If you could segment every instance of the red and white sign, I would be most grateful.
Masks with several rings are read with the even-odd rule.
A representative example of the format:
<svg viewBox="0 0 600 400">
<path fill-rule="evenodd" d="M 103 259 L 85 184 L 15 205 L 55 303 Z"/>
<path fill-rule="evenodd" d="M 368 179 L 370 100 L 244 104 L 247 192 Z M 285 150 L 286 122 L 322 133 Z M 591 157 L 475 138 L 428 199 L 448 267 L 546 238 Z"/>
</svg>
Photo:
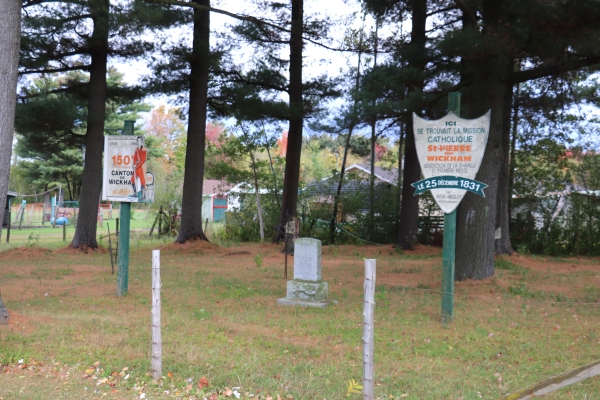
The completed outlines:
<svg viewBox="0 0 600 400">
<path fill-rule="evenodd" d="M 153 175 L 146 171 L 147 150 L 142 136 L 105 136 L 104 166 L 102 200 L 125 202 L 153 202 L 154 192 L 154 184 Z"/>
</svg>

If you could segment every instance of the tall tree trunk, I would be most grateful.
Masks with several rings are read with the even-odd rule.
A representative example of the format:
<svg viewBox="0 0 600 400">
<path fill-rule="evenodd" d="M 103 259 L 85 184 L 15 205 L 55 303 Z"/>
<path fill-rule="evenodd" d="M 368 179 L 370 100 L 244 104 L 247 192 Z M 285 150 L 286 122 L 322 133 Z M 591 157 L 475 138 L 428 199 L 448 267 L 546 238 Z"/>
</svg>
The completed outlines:
<svg viewBox="0 0 600 400">
<path fill-rule="evenodd" d="M 375 200 L 375 153 L 376 155 L 375 146 L 377 138 L 376 131 L 376 120 L 372 120 L 370 126 L 371 124 L 371 156 L 370 165 L 369 188 L 369 227 L 368 232 L 373 228 Z"/>
<path fill-rule="evenodd" d="M 353 120 L 350 124 L 348 131 L 348 135 L 345 142 L 344 151 L 338 184 L 335 196 L 330 224 L 330 243 L 335 244 L 338 209 L 340 203 L 341 191 L 345 174 L 345 169 L 347 161 L 347 156 L 350 148 L 351 138 L 355 124 Z M 355 79 L 355 90 L 358 91 L 360 86 L 361 69 L 361 60 L 363 48 L 364 30 L 364 23 L 366 16 L 366 12 L 363 16 L 363 24 L 360 33 L 357 60 L 357 71 Z"/>
<path fill-rule="evenodd" d="M 267 141 L 265 146 L 266 148 L 269 160 L 269 163 L 273 178 L 273 187 L 275 198 L 276 201 L 279 208 L 280 210 L 281 208 L 281 204 L 279 200 L 279 194 L 277 184 L 277 177 L 273 166 L 273 162 L 272 157 L 270 152 L 270 148 Z"/>
<path fill-rule="evenodd" d="M 338 183 L 334 200 L 332 215 L 330 223 L 330 243 L 334 245 L 336 234 L 335 236 L 337 222 L 338 210 L 340 202 L 341 192 L 342 187 L 345 174 L 345 170 L 347 161 L 347 156 L 349 151 L 351 138 L 355 124 L 351 124 L 348 131 L 348 135 L 346 139 L 340 172 Z"/>
<path fill-rule="evenodd" d="M 376 146 L 377 134 L 376 132 L 377 120 L 375 116 L 371 122 L 371 151 L 370 174 L 370 211 L 369 215 L 370 219 L 369 224 L 369 231 L 372 231 L 374 227 L 374 219 L 375 197 L 375 170 Z M 375 29 L 373 53 L 374 55 L 373 64 L 373 68 L 377 67 L 378 44 L 378 35 L 379 19 L 376 19 L 376 25 Z"/>
<path fill-rule="evenodd" d="M 513 251 L 509 233 L 510 229 L 509 225 L 510 221 L 509 219 L 510 193 L 509 187 L 510 177 L 510 159 L 511 115 L 513 95 L 512 83 L 508 80 L 503 83 L 506 85 L 504 99 L 505 103 L 502 110 L 503 115 L 502 148 L 503 153 L 502 162 L 499 179 L 499 183 L 497 204 L 496 231 L 499 235 L 499 239 L 495 239 L 495 250 L 496 254 L 512 255 Z M 513 64 L 512 60 L 508 61 Z"/>
<path fill-rule="evenodd" d="M 490 278 L 494 273 L 494 253 L 495 249 L 494 234 L 496 226 L 498 191 L 503 158 L 503 134 L 506 114 L 504 110 L 511 86 L 506 84 L 510 79 L 513 66 L 506 50 L 503 46 L 505 34 L 504 1 L 492 0 L 484 0 L 482 12 L 484 21 L 482 36 L 491 36 L 485 43 L 494 43 L 496 47 L 488 46 L 484 55 L 480 53 L 468 61 L 468 75 L 473 78 L 473 83 L 465 92 L 466 118 L 477 118 L 491 109 L 491 119 L 489 136 L 483 159 L 476 179 L 489 185 L 485 192 L 486 197 L 480 197 L 468 192 L 457 209 L 456 266 L 455 276 L 457 280 Z"/>
<path fill-rule="evenodd" d="M 402 199 L 398 232 L 395 245 L 407 250 L 413 250 L 418 241 L 417 236 L 418 228 L 419 196 L 414 196 L 415 189 L 410 185 L 419 180 L 421 175 L 420 166 L 417 155 L 414 136 L 412 116 L 408 119 L 405 140 L 405 162 L 402 183 Z M 427 2 L 418 0 L 411 0 L 412 11 L 411 52 L 411 59 L 408 67 L 420 71 L 416 75 L 423 72 L 426 64 L 425 46 L 426 36 Z M 424 83 L 422 78 L 408 84 L 408 95 L 417 92 L 422 92 Z"/>
<path fill-rule="evenodd" d="M 202 229 L 202 203 L 206 136 L 207 103 L 210 55 L 210 12 L 206 10 L 194 9 L 194 18 L 193 51 L 191 64 L 187 143 L 182 203 L 181 228 L 176 242 L 183 243 L 190 239 L 208 240 Z M 196 0 L 195 3 L 208 7 L 210 6 L 210 0 Z"/>
<path fill-rule="evenodd" d="M 72 200 L 73 198 L 73 193 L 71 189 L 71 184 L 69 179 L 67 175 L 65 173 L 64 178 L 66 181 L 67 190 L 69 194 L 69 199 Z"/>
<path fill-rule="evenodd" d="M 251 150 L 249 152 L 251 159 L 251 165 L 253 173 L 254 185 L 256 193 L 257 209 L 259 221 L 259 228 L 260 232 L 261 242 L 264 242 L 264 229 L 263 216 L 261 204 L 259 186 L 258 182 L 257 171 L 254 154 Z"/>
<path fill-rule="evenodd" d="M 89 6 L 93 21 L 94 29 L 90 42 L 90 52 L 91 58 L 88 105 L 87 128 L 85 140 L 85 157 L 80 200 L 80 211 L 73 240 L 69 246 L 75 248 L 97 248 L 96 232 L 98 207 L 102 185 L 102 161 L 104 134 L 105 106 L 107 95 L 107 70 L 109 23 L 109 0 L 89 0 Z"/>
<path fill-rule="evenodd" d="M 303 0 L 291 0 L 292 7 L 290 45 L 290 61 L 289 70 L 290 74 L 289 87 L 289 110 L 290 116 L 288 138 L 286 153 L 285 175 L 283 184 L 282 205 L 280 213 L 278 230 L 274 241 L 278 242 L 285 237 L 285 226 L 289 219 L 297 217 L 297 207 L 303 126 L 302 66 L 303 39 Z M 285 251 L 289 254 L 292 250 L 292 242 L 285 244 Z"/>
<path fill-rule="evenodd" d="M 509 224 L 512 217 L 512 194 L 513 192 L 516 161 L 515 158 L 516 146 L 518 138 L 519 111 L 520 103 L 520 84 L 516 84 L 516 92 L 514 96 L 514 104 L 511 128 L 512 128 L 510 149 L 509 164 L 509 170 L 508 191 L 509 195 L 508 200 L 508 216 Z"/>
<path fill-rule="evenodd" d="M 402 198 L 401 190 L 402 186 L 403 157 L 403 152 L 405 136 L 405 122 L 400 120 L 399 148 L 398 151 L 399 151 L 398 158 L 398 169 L 397 186 L 398 190 L 397 195 L 397 208 L 398 216 L 400 215 Z M 397 223 L 397 230 L 399 227 L 399 217 Z"/>
<path fill-rule="evenodd" d="M 14 127 L 19 54 L 20 43 L 21 1 L 17 0 L 5 0 L 0 3 L 0 205 L 0 209 L 4 212 L 8 187 Z M 0 324 L 7 324 L 9 316 L 0 295 Z M 0 223 L 0 238 L 2 228 Z"/>
</svg>

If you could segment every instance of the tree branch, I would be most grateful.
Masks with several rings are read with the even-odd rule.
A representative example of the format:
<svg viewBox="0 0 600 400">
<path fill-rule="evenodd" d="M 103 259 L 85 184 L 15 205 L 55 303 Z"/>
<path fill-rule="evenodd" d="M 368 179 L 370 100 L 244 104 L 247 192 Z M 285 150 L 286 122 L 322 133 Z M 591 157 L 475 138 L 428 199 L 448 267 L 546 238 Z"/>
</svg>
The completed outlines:
<svg viewBox="0 0 600 400">
<path fill-rule="evenodd" d="M 513 72 L 511 79 L 512 84 L 522 83 L 531 80 L 576 70 L 593 65 L 600 64 L 600 55 L 593 55 L 582 59 L 553 65 L 542 65 L 536 68 L 535 68 Z"/>
<path fill-rule="evenodd" d="M 79 66 L 72 66 L 68 67 L 51 69 L 29 70 L 19 72 L 19 75 L 24 75 L 40 73 L 49 73 L 64 72 L 81 70 L 88 71 L 90 66 L 86 65 L 81 65 Z"/>
<path fill-rule="evenodd" d="M 169 5 L 174 5 L 209 11 L 228 16 L 235 19 L 242 21 L 250 22 L 255 24 L 261 28 L 267 26 L 287 33 L 291 33 L 291 30 L 284 27 L 258 18 L 253 16 L 236 14 L 225 10 L 205 6 L 192 2 L 188 2 L 176 0 L 143 0 L 147 3 Z M 330 50 L 344 52 L 357 51 L 356 49 L 348 48 L 336 48 L 328 46 L 313 39 L 303 37 L 303 40 L 324 48 Z"/>
<path fill-rule="evenodd" d="M 447 7 L 432 11 L 432 12 L 426 14 L 427 17 L 430 17 L 435 15 L 441 13 L 449 11 L 455 10 L 459 7 L 455 6 L 449 6 Z"/>
<path fill-rule="evenodd" d="M 208 11 L 228 16 L 232 18 L 237 19 L 243 21 L 251 22 L 260 26 L 264 25 L 280 30 L 287 32 L 290 32 L 290 30 L 276 24 L 271 23 L 252 16 L 236 14 L 228 11 L 198 4 L 199 3 L 181 1 L 177 0 L 143 0 L 148 3 L 168 5 L 174 5 Z"/>
</svg>

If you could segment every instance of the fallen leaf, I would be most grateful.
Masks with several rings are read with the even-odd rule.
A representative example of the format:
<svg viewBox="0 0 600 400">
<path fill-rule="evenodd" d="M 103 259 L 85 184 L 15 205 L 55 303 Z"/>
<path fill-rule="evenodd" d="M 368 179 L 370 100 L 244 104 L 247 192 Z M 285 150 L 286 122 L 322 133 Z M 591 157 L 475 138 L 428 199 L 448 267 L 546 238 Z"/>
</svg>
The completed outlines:
<svg viewBox="0 0 600 400">
<path fill-rule="evenodd" d="M 223 395 L 227 397 L 230 397 L 233 393 L 233 391 L 228 387 L 227 386 L 223 392 Z"/>
<path fill-rule="evenodd" d="M 167 374 L 168 377 L 172 379 L 173 377 L 173 373 L 169 371 Z"/>
<path fill-rule="evenodd" d="M 208 387 L 209 385 L 208 379 L 204 376 L 199 380 L 198 385 L 198 387 L 201 389 L 205 387 Z"/>
</svg>

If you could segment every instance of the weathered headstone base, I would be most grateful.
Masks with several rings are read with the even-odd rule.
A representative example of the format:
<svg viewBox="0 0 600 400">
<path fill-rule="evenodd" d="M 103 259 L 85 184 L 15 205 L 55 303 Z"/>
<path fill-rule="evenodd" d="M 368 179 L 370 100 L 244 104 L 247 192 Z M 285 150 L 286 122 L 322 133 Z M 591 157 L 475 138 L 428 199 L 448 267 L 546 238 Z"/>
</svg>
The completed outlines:
<svg viewBox="0 0 600 400">
<path fill-rule="evenodd" d="M 285 298 L 281 298 L 277 300 L 277 304 L 283 306 L 289 306 L 312 307 L 323 308 L 329 305 L 327 301 L 314 302 L 312 301 L 306 301 L 298 299 L 292 299 L 287 297 Z"/>
<path fill-rule="evenodd" d="M 328 291 L 328 286 L 327 282 L 311 282 L 292 280 L 287 282 L 287 298 L 299 299 L 309 301 L 324 301 L 327 299 Z"/>
<path fill-rule="evenodd" d="M 292 280 L 287 282 L 287 297 L 278 299 L 277 304 L 280 305 L 287 305 L 311 307 L 324 307 L 327 305 L 328 287 L 327 282 L 311 282 Z"/>
</svg>

